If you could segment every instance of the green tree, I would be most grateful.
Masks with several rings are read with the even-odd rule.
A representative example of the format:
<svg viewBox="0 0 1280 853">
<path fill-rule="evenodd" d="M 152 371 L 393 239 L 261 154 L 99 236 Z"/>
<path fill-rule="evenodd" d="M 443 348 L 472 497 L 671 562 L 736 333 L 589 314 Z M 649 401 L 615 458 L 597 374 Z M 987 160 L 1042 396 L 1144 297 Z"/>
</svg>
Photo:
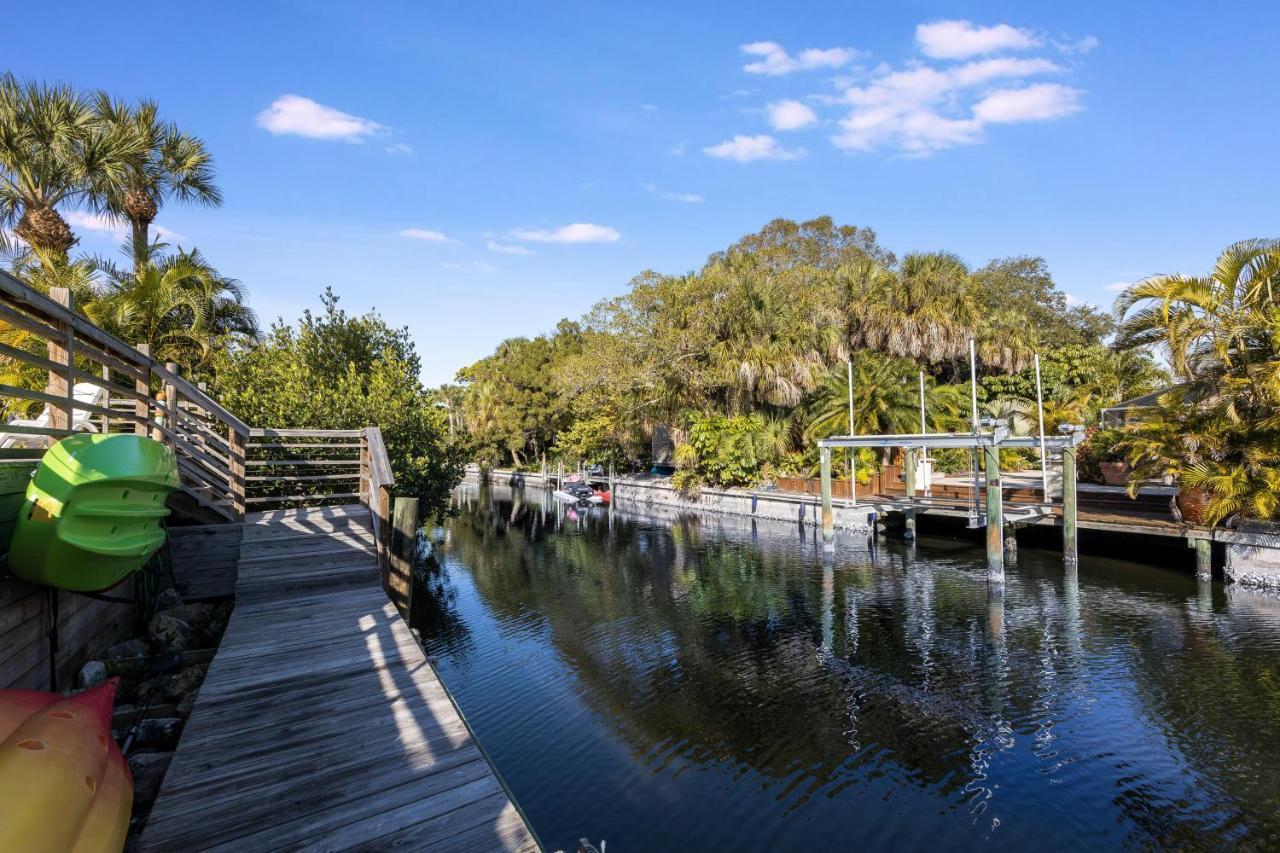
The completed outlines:
<svg viewBox="0 0 1280 853">
<path fill-rule="evenodd" d="M 1178 477 L 1184 490 L 1199 490 L 1209 497 L 1204 520 L 1211 525 L 1236 514 L 1267 519 L 1280 515 L 1280 354 L 1276 353 L 1280 335 L 1280 240 L 1247 240 L 1225 248 L 1208 276 L 1158 275 L 1133 284 L 1116 300 L 1116 313 L 1121 319 L 1115 346 L 1125 349 L 1155 347 L 1171 366 L 1177 383 L 1160 398 L 1158 411 L 1134 429 L 1127 455 L 1133 468 L 1131 488 L 1149 476 L 1170 475 Z"/>
<path fill-rule="evenodd" d="M 555 373 L 557 364 L 581 349 L 581 329 L 577 324 L 562 320 L 554 335 L 532 338 L 512 338 L 500 344 L 494 354 L 459 371 L 457 380 L 467 383 L 468 389 L 463 401 L 463 416 L 470 435 L 478 450 L 491 462 L 512 461 L 521 468 L 548 450 L 560 430 L 568 427 L 572 419 L 570 404 L 558 388 Z"/>
<path fill-rule="evenodd" d="M 159 118 L 158 107 L 153 101 L 144 100 L 133 106 L 113 99 L 104 92 L 96 96 L 96 117 L 110 133 L 135 140 L 136 154 L 128 159 L 122 179 L 107 184 L 105 198 L 106 209 L 130 222 L 135 269 L 139 275 L 149 261 L 150 227 L 164 203 L 170 199 L 212 206 L 221 205 L 222 196 L 214 181 L 212 158 L 200 139 Z"/>
<path fill-rule="evenodd" d="M 675 459 L 677 468 L 674 484 L 683 491 L 689 492 L 704 484 L 715 486 L 740 486 L 756 483 L 767 467 L 780 459 L 778 434 L 761 414 L 726 416 L 715 413 L 689 413 L 685 420 L 686 441 L 677 447 Z"/>
<path fill-rule="evenodd" d="M 396 479 L 396 493 L 421 497 L 424 516 L 443 514 L 448 508 L 451 489 L 461 478 L 464 455 L 460 444 L 449 441 L 447 416 L 418 380 L 420 363 L 407 330 L 391 328 L 376 312 L 353 317 L 338 307 L 338 297 L 328 290 L 321 296 L 322 309 L 317 315 L 306 310 L 295 328 L 277 321 L 260 344 L 225 352 L 216 372 L 216 397 L 245 421 L 273 428 L 350 429 L 376 426 L 381 429 Z"/>
<path fill-rule="evenodd" d="M 100 122 L 88 98 L 67 86 L 21 81 L 8 72 L 0 77 L 0 223 L 13 226 L 14 233 L 55 263 L 64 260 L 77 239 L 57 208 L 61 205 L 84 206 L 100 211 L 105 209 L 105 199 L 123 186 L 130 164 L 140 153 L 140 140 L 134 135 Z"/>
<path fill-rule="evenodd" d="M 1070 304 L 1066 294 L 1056 287 L 1044 258 L 1020 256 L 994 260 L 972 274 L 979 289 L 979 297 L 985 311 L 1012 310 L 1035 332 L 1037 347 L 1042 349 L 1093 345 L 1114 331 L 1114 322 L 1107 314 L 1087 304 Z"/>
<path fill-rule="evenodd" d="M 256 315 L 245 303 L 246 290 L 239 281 L 222 275 L 196 250 L 164 254 L 165 244 L 158 243 L 143 247 L 144 264 L 129 271 L 108 263 L 102 265 L 106 280 L 97 298 L 86 309 L 92 320 L 127 342 L 148 345 L 153 358 L 162 361 L 173 361 L 198 371 L 209 365 L 215 353 L 227 346 L 232 338 L 251 342 L 259 333 Z M 126 247 L 126 253 L 136 257 L 137 247 Z"/>
<path fill-rule="evenodd" d="M 782 218 L 772 220 L 758 232 L 745 236 L 724 251 L 713 254 L 708 261 L 708 267 L 722 262 L 732 255 L 749 255 L 774 272 L 802 267 L 831 271 L 847 264 L 870 260 L 886 265 L 893 265 L 894 255 L 879 245 L 874 229 L 850 225 L 836 225 L 831 216 L 822 216 L 800 223 Z"/>
</svg>

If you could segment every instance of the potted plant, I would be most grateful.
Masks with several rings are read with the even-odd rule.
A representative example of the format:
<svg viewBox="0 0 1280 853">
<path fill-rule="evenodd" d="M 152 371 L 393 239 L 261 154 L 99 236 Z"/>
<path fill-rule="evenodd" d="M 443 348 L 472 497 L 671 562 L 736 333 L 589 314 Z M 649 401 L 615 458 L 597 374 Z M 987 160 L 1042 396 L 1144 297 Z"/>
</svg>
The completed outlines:
<svg viewBox="0 0 1280 853">
<path fill-rule="evenodd" d="M 1092 429 L 1078 452 L 1080 472 L 1082 478 L 1096 482 L 1100 480 L 1107 485 L 1120 486 L 1126 485 L 1129 479 L 1130 467 L 1124 456 L 1124 443 L 1127 436 L 1122 429 Z"/>
</svg>

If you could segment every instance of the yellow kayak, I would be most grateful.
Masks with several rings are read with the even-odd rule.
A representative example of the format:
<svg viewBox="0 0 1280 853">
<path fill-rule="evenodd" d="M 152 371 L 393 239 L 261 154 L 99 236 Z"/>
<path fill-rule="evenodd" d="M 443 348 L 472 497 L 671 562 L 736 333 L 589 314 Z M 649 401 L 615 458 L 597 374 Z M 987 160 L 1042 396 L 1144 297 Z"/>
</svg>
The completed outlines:
<svg viewBox="0 0 1280 853">
<path fill-rule="evenodd" d="M 128 765 L 110 733 L 111 716 L 118 679 L 113 679 L 72 697 L 38 691 L 0 689 L 0 850 L 39 853 L 119 853 L 124 846 L 132 807 L 133 790 Z"/>
</svg>

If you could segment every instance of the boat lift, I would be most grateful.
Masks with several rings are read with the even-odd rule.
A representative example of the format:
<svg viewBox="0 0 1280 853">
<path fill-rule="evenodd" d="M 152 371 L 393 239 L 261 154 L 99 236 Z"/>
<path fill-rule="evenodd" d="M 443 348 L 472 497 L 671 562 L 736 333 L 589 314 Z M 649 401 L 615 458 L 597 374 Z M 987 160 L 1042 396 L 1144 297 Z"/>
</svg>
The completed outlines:
<svg viewBox="0 0 1280 853">
<path fill-rule="evenodd" d="M 831 461 L 833 448 L 902 448 L 904 452 L 904 470 L 905 500 L 894 502 L 890 509 L 904 512 L 906 538 L 914 540 L 917 513 L 928 510 L 930 503 L 917 496 L 916 474 L 918 454 L 932 449 L 961 448 L 970 450 L 975 456 L 975 481 L 969 527 L 987 527 L 988 579 L 999 582 L 1004 581 L 1004 545 L 1005 527 L 1051 515 L 1054 508 L 1061 505 L 1062 514 L 1064 562 L 1073 566 L 1077 559 L 1077 535 L 1076 452 L 1085 435 L 1083 426 L 1064 426 L 1056 436 L 1013 436 L 1004 421 L 988 421 L 991 432 L 894 434 L 855 436 L 835 436 L 820 440 L 822 533 L 825 547 L 834 548 L 834 518 L 832 512 Z M 1063 479 L 1061 502 L 1054 501 L 1046 491 L 1041 502 L 1006 514 L 1004 509 L 999 456 L 1000 449 L 1039 448 L 1042 454 L 1061 454 Z M 985 514 L 977 505 L 979 466 L 985 470 L 986 496 Z M 980 456 L 983 465 L 976 464 Z"/>
<path fill-rule="evenodd" d="M 1076 448 L 1085 438 L 1084 426 L 1061 424 L 1058 436 L 1046 436 L 1039 355 L 1035 353 L 1034 362 L 1039 431 L 1037 436 L 1013 436 L 1005 420 L 979 419 L 977 376 L 976 340 L 969 338 L 971 417 L 972 433 L 927 433 L 924 371 L 919 374 L 921 433 L 835 436 L 820 440 L 822 528 L 825 548 L 834 548 L 834 519 L 832 511 L 831 450 L 837 447 L 850 449 L 852 503 L 856 505 L 856 449 L 861 448 L 904 448 L 905 501 L 892 503 L 887 509 L 904 512 L 906 540 L 915 539 L 917 512 L 928 508 L 931 501 L 921 501 L 916 495 L 919 452 L 927 461 L 929 449 L 966 448 L 973 457 L 973 482 L 969 516 L 969 528 L 987 527 L 988 580 L 1004 583 L 1004 549 L 1006 525 L 1012 542 L 1014 525 L 1050 516 L 1055 505 L 1050 493 L 1048 462 L 1050 449 L 1062 456 L 1062 513 L 1064 563 L 1076 566 L 1078 521 L 1076 479 Z M 1038 447 L 1041 466 L 1042 502 L 1008 513 L 1004 513 L 999 450 Z M 848 364 L 848 398 L 850 430 L 855 422 L 852 361 Z M 986 495 L 985 516 L 977 503 L 981 482 L 980 469 L 985 469 Z M 983 434 L 984 426 L 992 431 Z"/>
</svg>

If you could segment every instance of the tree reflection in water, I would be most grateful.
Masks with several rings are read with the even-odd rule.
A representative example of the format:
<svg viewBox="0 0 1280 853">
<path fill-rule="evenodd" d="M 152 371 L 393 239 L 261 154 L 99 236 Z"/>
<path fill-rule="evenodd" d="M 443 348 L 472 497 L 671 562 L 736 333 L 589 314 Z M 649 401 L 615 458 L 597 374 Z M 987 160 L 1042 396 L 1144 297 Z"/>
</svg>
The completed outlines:
<svg viewBox="0 0 1280 853">
<path fill-rule="evenodd" d="M 579 836 L 603 837 L 624 849 L 791 849 L 819 844 L 876 848 L 912 846 L 1207 847 L 1233 842 L 1266 847 L 1280 840 L 1280 732 L 1280 601 L 1263 596 L 1198 586 L 1190 577 L 1122 561 L 1084 558 L 1079 571 L 1065 571 L 1057 555 L 1024 549 L 1003 590 L 987 588 L 980 546 L 924 538 L 913 548 L 843 537 L 825 558 L 812 528 L 723 516 L 564 509 L 543 491 L 461 488 L 459 515 L 437 534 L 440 560 L 415 618 L 446 680 L 547 845 L 568 846 Z"/>
</svg>

